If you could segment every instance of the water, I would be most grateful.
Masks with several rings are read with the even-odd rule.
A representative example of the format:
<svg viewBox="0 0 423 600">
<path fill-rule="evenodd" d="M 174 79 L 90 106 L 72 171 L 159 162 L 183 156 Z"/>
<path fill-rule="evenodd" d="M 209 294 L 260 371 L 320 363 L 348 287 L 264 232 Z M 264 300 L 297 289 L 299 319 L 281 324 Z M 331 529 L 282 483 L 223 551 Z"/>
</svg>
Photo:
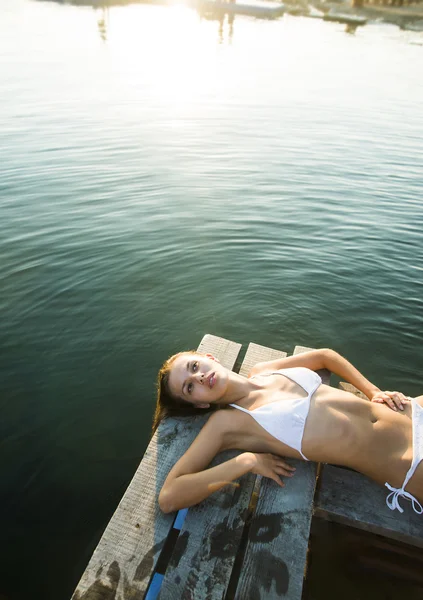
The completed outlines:
<svg viewBox="0 0 423 600">
<path fill-rule="evenodd" d="M 170 7 L 134 5 L 103 10 L 31 0 L 3 0 L 0 7 L 0 271 L 2 428 L 1 471 L 1 593 L 9 600 L 68 599 L 102 532 L 134 472 L 148 442 L 154 402 L 154 378 L 160 363 L 172 352 L 196 346 L 206 331 L 244 343 L 251 341 L 291 351 L 296 344 L 333 347 L 351 359 L 374 383 L 410 394 L 422 393 L 423 273 L 423 146 L 422 35 L 374 24 L 348 35 L 342 25 L 291 17 L 272 22 L 236 17 L 233 24 L 203 19 L 181 5 Z"/>
</svg>

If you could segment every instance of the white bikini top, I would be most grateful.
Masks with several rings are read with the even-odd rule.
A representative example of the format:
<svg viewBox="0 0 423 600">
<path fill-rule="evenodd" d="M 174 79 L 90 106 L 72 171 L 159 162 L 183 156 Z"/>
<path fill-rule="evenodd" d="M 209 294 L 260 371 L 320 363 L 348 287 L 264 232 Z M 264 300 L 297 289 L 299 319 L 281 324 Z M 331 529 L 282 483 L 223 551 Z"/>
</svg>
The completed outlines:
<svg viewBox="0 0 423 600">
<path fill-rule="evenodd" d="M 233 407 L 249 414 L 270 434 L 275 438 L 299 452 L 306 461 L 307 459 L 302 452 L 301 448 L 305 425 L 309 410 L 311 397 L 322 382 L 321 377 L 316 373 L 305 367 L 297 367 L 259 374 L 266 376 L 277 374 L 285 376 L 303 388 L 308 393 L 306 397 L 275 401 L 269 403 L 251 411 L 236 404 L 229 404 Z"/>
</svg>

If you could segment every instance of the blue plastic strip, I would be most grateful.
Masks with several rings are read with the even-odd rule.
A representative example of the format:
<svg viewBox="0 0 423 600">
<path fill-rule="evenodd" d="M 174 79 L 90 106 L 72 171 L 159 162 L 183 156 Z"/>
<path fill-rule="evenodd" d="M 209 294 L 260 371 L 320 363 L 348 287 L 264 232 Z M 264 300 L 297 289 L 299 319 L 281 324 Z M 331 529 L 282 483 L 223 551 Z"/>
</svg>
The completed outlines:
<svg viewBox="0 0 423 600">
<path fill-rule="evenodd" d="M 173 527 L 175 529 L 176 529 L 180 530 L 182 526 L 188 512 L 188 509 L 183 509 L 179 511 L 178 512 Z"/>
<path fill-rule="evenodd" d="M 155 573 L 151 581 L 146 595 L 144 600 L 156 600 L 158 597 L 164 577 L 164 574 Z"/>
</svg>

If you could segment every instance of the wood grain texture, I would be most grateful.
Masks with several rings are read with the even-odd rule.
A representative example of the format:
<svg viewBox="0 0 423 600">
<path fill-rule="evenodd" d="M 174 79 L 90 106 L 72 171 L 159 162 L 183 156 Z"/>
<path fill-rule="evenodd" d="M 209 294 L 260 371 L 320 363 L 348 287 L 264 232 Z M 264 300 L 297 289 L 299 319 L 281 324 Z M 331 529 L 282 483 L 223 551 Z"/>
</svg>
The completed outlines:
<svg viewBox="0 0 423 600">
<path fill-rule="evenodd" d="M 399 500 L 405 511 L 401 514 L 397 511 L 391 511 L 386 504 L 386 498 L 388 490 L 361 474 L 354 471 L 330 465 L 323 465 L 321 472 L 319 488 L 316 498 L 315 516 L 358 528 L 409 544 L 423 548 L 423 518 L 412 510 L 410 503 L 405 500 Z"/>
<path fill-rule="evenodd" d="M 316 464 L 292 459 L 291 463 L 297 468 L 294 478 L 285 478 L 285 487 L 281 488 L 274 482 L 266 478 L 262 479 L 258 504 L 248 534 L 247 546 L 235 598 L 239 600 L 249 599 L 254 600 L 274 600 L 280 597 L 286 600 L 301 600 L 311 520 L 316 476 Z M 272 350 L 263 348 L 258 361 L 268 360 Z"/>
<path fill-rule="evenodd" d="M 259 345 L 254 343 L 250 343 L 245 356 L 239 372 L 243 376 L 247 377 L 253 366 L 260 362 L 273 360 L 286 357 L 287 353 L 282 351 L 276 350 Z"/>
<path fill-rule="evenodd" d="M 120 597 L 135 600 L 143 598 L 158 558 L 171 528 L 175 515 L 165 515 L 160 511 L 157 501 L 158 494 L 171 467 L 186 450 L 208 418 L 208 414 L 200 417 L 187 419 L 167 419 L 160 426 L 150 442 L 142 460 L 126 492 L 108 525 L 73 595 L 73 600 L 114 600 Z M 211 352 L 228 368 L 232 368 L 242 345 L 214 336 L 206 335 L 198 347 L 203 352 Z"/>
<path fill-rule="evenodd" d="M 232 370 L 242 346 L 241 344 L 216 336 L 207 333 L 203 338 L 198 347 L 198 352 L 213 354 L 226 368 Z"/>
<path fill-rule="evenodd" d="M 246 475 L 237 484 L 229 485 L 189 510 L 168 566 L 160 594 L 160 600 L 189 599 L 215 600 L 223 598 L 225 594 L 243 530 L 246 514 L 254 483 L 254 476 Z M 224 452 L 212 464 L 217 464 L 238 454 L 240 452 Z"/>
<path fill-rule="evenodd" d="M 301 461 L 291 461 L 297 468 L 295 476 L 290 479 L 286 478 L 285 487 L 281 488 L 271 480 L 263 477 L 256 512 L 250 527 L 248 545 L 235 598 L 239 600 L 246 598 L 265 600 L 273 600 L 280 597 L 291 600 L 301 600 L 312 512 L 312 505 L 315 486 L 315 465 Z"/>
</svg>

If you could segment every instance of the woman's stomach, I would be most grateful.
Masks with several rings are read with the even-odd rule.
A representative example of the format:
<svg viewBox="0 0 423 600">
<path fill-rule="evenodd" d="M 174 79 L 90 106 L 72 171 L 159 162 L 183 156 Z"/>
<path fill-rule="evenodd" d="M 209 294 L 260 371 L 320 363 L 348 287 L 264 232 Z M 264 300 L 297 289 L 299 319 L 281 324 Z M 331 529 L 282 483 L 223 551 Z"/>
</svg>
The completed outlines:
<svg viewBox="0 0 423 600">
<path fill-rule="evenodd" d="M 347 466 L 367 474 L 374 479 L 379 480 L 384 477 L 384 473 L 391 473 L 392 469 L 388 466 L 389 460 L 396 470 L 402 472 L 405 464 L 411 460 L 412 446 L 411 405 L 407 404 L 403 411 L 394 411 L 387 406 L 365 400 L 347 392 L 326 386 L 321 386 L 313 396 L 304 431 L 302 450 L 307 457 L 312 460 Z"/>
</svg>

